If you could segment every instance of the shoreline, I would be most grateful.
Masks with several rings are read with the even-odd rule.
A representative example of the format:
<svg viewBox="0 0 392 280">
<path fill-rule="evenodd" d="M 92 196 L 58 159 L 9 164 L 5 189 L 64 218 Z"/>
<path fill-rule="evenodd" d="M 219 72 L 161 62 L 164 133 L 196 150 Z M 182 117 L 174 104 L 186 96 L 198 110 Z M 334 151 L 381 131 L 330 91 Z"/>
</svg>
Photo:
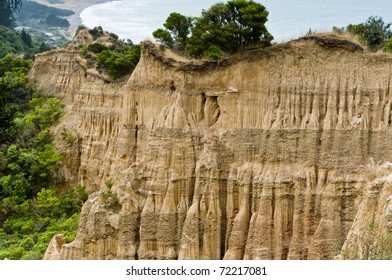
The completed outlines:
<svg viewBox="0 0 392 280">
<path fill-rule="evenodd" d="M 54 4 L 48 3 L 47 1 L 43 0 L 33 0 L 33 1 L 44 5 L 61 9 L 72 10 L 75 14 L 68 17 L 67 18 L 70 24 L 70 28 L 69 26 L 68 31 L 70 34 L 72 39 L 75 34 L 75 33 L 78 28 L 82 23 L 80 16 L 81 12 L 85 9 L 91 6 L 92 6 L 113 1 L 114 0 L 62 0 L 62 3 Z"/>
</svg>

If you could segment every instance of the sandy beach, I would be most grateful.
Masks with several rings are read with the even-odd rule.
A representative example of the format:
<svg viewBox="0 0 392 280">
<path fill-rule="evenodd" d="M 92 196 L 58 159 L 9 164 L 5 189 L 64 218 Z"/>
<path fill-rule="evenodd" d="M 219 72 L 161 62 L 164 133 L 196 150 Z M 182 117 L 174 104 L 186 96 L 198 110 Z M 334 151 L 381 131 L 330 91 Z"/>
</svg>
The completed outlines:
<svg viewBox="0 0 392 280">
<path fill-rule="evenodd" d="M 67 18 L 70 24 L 69 32 L 73 35 L 77 29 L 82 23 L 80 17 L 80 13 L 86 8 L 90 6 L 102 3 L 109 2 L 111 1 L 109 0 L 61 0 L 61 3 L 57 4 L 52 4 L 48 2 L 45 0 L 32 0 L 37 3 L 41 4 L 58 8 L 63 9 L 71 10 L 75 12 L 75 14 Z"/>
</svg>

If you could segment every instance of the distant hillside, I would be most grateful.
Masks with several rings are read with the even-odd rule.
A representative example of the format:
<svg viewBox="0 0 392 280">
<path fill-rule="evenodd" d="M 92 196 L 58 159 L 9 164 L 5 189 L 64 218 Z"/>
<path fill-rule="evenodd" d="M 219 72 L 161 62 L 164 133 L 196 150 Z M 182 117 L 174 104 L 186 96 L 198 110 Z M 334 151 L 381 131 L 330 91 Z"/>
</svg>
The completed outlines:
<svg viewBox="0 0 392 280">
<path fill-rule="evenodd" d="M 66 17 L 73 15 L 75 13 L 70 10 L 60 9 L 44 5 L 31 1 L 24 1 L 21 10 L 15 15 L 18 27 L 17 29 L 21 30 L 22 28 L 26 29 L 36 42 L 40 44 L 43 43 L 52 47 L 58 47 L 63 45 L 68 42 L 71 35 L 68 30 L 70 26 L 70 24 Z"/>
<path fill-rule="evenodd" d="M 60 17 L 66 17 L 74 14 L 74 12 L 70 10 L 65 10 L 47 6 L 31 1 L 25 1 L 20 11 L 16 16 L 17 21 L 21 25 L 25 25 L 29 26 L 32 21 L 36 20 L 45 21 L 49 17 L 53 18 L 53 16 L 57 18 L 59 22 L 67 20 Z"/>
<path fill-rule="evenodd" d="M 24 29 L 19 32 L 12 29 L 0 25 L 0 59 L 4 57 L 8 54 L 30 54 L 44 51 L 49 49 L 46 44 L 32 40 L 31 36 Z"/>
</svg>

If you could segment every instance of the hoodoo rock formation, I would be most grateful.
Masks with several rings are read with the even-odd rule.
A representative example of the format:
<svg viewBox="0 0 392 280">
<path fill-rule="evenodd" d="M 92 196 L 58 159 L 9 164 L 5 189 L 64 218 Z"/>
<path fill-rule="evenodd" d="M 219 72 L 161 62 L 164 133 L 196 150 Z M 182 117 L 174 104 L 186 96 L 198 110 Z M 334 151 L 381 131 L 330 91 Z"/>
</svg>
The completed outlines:
<svg viewBox="0 0 392 280">
<path fill-rule="evenodd" d="M 320 35 L 273 46 L 265 49 L 245 52 L 217 62 L 177 60 L 165 50 L 148 42 L 143 43 L 141 60 L 130 78 L 114 82 L 89 68 L 80 52 L 70 47 L 37 55 L 30 77 L 42 88 L 63 99 L 67 113 L 55 130 L 58 150 L 64 155 L 63 172 L 70 185 L 78 183 L 85 185 L 90 195 L 82 210 L 78 233 L 74 242 L 56 247 L 56 254 L 46 254 L 62 259 L 316 259 L 347 258 L 361 256 L 366 245 L 364 233 L 369 223 L 378 224 L 375 236 L 392 233 L 392 172 L 392 168 L 387 162 L 392 161 L 392 55 L 366 53 L 359 46 L 338 37 Z M 61 134 L 74 133 L 76 139 L 71 143 L 62 140 Z M 115 203 L 108 203 L 108 194 L 114 198 Z"/>
</svg>

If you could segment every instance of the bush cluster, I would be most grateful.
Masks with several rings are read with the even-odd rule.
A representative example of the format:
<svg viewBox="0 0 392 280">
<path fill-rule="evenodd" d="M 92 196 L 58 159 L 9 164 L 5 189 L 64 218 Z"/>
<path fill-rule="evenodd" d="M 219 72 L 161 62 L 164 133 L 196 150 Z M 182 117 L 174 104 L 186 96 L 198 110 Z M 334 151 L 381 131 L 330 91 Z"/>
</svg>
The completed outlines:
<svg viewBox="0 0 392 280">
<path fill-rule="evenodd" d="M 111 37 L 115 40 L 112 46 L 109 47 L 99 42 L 95 42 L 86 46 L 82 44 L 81 48 L 84 52 L 89 63 L 89 67 L 97 66 L 98 70 L 106 72 L 112 79 L 118 79 L 130 74 L 134 69 L 139 61 L 140 57 L 140 45 L 135 45 L 131 42 L 125 42 L 117 38 L 117 36 Z M 95 28 L 90 31 L 95 39 L 103 34 L 102 28 Z"/>
<path fill-rule="evenodd" d="M 164 29 L 161 28 L 154 31 L 153 36 L 161 43 L 169 47 L 194 57 L 205 57 L 216 60 L 221 58 L 223 53 L 233 53 L 241 49 L 254 46 L 261 47 L 269 46 L 273 37 L 266 29 L 265 24 L 267 20 L 268 12 L 264 6 L 252 0 L 232 0 L 225 3 L 219 3 L 212 6 L 207 10 L 202 11 L 201 17 L 187 17 L 178 13 L 171 13 L 164 24 Z"/>
<path fill-rule="evenodd" d="M 62 192 L 54 186 L 63 179 L 57 175 L 58 164 L 62 157 L 55 151 L 52 141 L 53 137 L 50 132 L 49 128 L 58 121 L 62 114 L 60 100 L 52 97 L 42 97 L 34 86 L 30 84 L 26 76 L 31 66 L 31 62 L 8 55 L 0 60 L 0 210 L 0 259 L 38 259 L 42 257 L 52 236 L 57 233 L 66 233 L 66 240 L 69 241 L 75 237 L 81 206 L 88 197 L 82 185 Z"/>
<path fill-rule="evenodd" d="M 391 29 L 392 23 L 385 23 L 382 17 L 370 16 L 364 23 L 354 24 L 350 24 L 345 27 L 340 28 L 336 27 L 333 28 L 334 31 L 340 33 L 348 33 L 354 35 L 363 45 L 368 47 L 370 51 L 375 51 L 384 50 L 392 53 L 392 31 Z"/>
</svg>

